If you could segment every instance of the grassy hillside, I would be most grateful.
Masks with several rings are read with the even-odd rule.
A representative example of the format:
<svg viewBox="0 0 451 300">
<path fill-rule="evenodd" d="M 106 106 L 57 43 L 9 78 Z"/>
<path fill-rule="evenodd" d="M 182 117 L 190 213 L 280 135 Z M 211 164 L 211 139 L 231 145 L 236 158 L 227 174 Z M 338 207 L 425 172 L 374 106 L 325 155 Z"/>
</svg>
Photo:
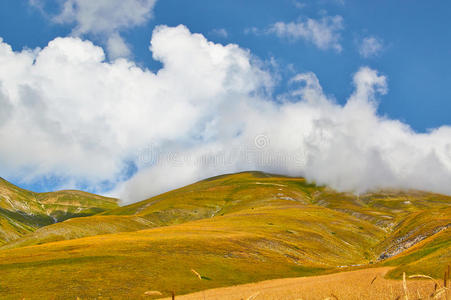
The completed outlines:
<svg viewBox="0 0 451 300">
<path fill-rule="evenodd" d="M 133 216 L 96 216 L 89 217 L 75 218 L 66 220 L 62 222 L 39 228 L 33 232 L 23 236 L 0 247 L 0 249 L 8 249 L 32 245 L 36 245 L 63 240 L 75 239 L 83 237 L 122 232 L 136 231 L 153 227 L 153 223 L 141 217 Z"/>
<path fill-rule="evenodd" d="M 47 214 L 59 222 L 71 218 L 75 217 L 88 216 L 100 213 L 118 207 L 117 199 L 105 197 L 85 192 L 72 190 L 68 190 L 62 191 L 36 194 L 36 199 L 42 206 Z"/>
<path fill-rule="evenodd" d="M 116 199 L 104 197 L 80 191 L 62 191 L 46 193 L 36 193 L 22 189 L 0 178 L 0 245 L 10 242 L 32 232 L 38 228 L 73 217 L 88 216 L 118 207 Z"/>
<path fill-rule="evenodd" d="M 428 274 L 437 278 L 443 278 L 443 273 L 447 265 L 451 265 L 451 237 L 450 224 L 445 228 L 439 229 L 435 234 L 419 242 L 398 255 L 387 260 L 384 264 L 390 266 L 397 266 L 394 270 L 390 271 L 388 275 L 392 278 L 399 278 L 402 276 L 402 272 L 422 274 Z"/>
<path fill-rule="evenodd" d="M 451 197 L 415 191 L 386 191 L 358 196 L 336 192 L 307 182 L 303 179 L 278 176 L 255 172 L 247 172 L 211 178 L 131 205 L 106 211 L 99 215 L 73 219 L 42 228 L 4 246 L 0 253 L 0 296 L 16 299 L 22 297 L 35 299 L 50 298 L 65 299 L 76 296 L 89 298 L 125 295 L 138 300 L 147 290 L 158 290 L 167 296 L 173 289 L 178 295 L 205 289 L 276 278 L 322 274 L 355 268 L 388 264 L 395 267 L 390 273 L 391 277 L 399 278 L 403 271 L 422 272 L 438 277 L 442 276 L 443 266 L 450 261 L 449 255 L 451 251 L 449 225 L 451 218 Z M 203 276 L 201 281 L 190 269 L 195 270 Z M 58 275 L 57 281 L 51 279 Z"/>
</svg>

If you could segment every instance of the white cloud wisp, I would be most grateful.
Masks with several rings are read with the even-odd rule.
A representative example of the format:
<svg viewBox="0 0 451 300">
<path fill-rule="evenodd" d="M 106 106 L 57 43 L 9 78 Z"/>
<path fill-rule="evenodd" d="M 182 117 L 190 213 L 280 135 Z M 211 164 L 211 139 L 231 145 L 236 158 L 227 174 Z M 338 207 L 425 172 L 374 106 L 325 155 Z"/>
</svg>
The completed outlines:
<svg viewBox="0 0 451 300">
<path fill-rule="evenodd" d="M 120 57 L 128 57 L 131 53 L 129 47 L 120 34 L 121 30 L 130 28 L 145 24 L 153 16 L 152 12 L 157 0 L 61 0 L 62 4 L 62 11 L 57 15 L 52 18 L 54 22 L 61 23 L 76 24 L 72 31 L 72 35 L 80 37 L 89 34 L 99 37 L 102 39 L 108 51 L 108 56 L 112 59 Z M 40 8 L 43 10 L 41 1 L 31 0 L 31 4 Z"/>
<path fill-rule="evenodd" d="M 338 16 L 325 16 L 318 20 L 309 18 L 296 22 L 291 22 L 287 23 L 283 22 L 278 22 L 270 26 L 266 33 L 274 34 L 281 38 L 286 38 L 290 40 L 297 40 L 302 39 L 313 44 L 322 50 L 333 49 L 338 52 L 342 52 L 342 47 L 340 43 L 340 39 L 341 37 L 340 32 L 343 28 L 343 17 L 336 15 Z"/>
<path fill-rule="evenodd" d="M 382 40 L 372 36 L 368 37 L 366 37 L 362 40 L 360 45 L 359 46 L 359 53 L 362 57 L 367 58 L 379 55 L 383 49 L 383 44 Z"/>
</svg>

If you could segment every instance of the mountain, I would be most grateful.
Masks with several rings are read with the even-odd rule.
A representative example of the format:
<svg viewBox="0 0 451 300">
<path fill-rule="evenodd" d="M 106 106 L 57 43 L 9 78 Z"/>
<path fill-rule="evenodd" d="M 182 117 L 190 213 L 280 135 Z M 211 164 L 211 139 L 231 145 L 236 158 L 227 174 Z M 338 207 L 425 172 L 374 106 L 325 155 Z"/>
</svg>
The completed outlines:
<svg viewBox="0 0 451 300">
<path fill-rule="evenodd" d="M 13 241 L 26 234 L 34 231 L 39 228 L 74 217 L 89 216 L 111 209 L 118 207 L 117 200 L 88 193 L 79 191 L 63 191 L 44 193 L 37 193 L 25 190 L 18 187 L 0 177 L 0 245 Z"/>
<path fill-rule="evenodd" d="M 123 207 L 116 207 L 93 216 L 74 218 L 41 228 L 5 245 L 0 252 L 0 296 L 9 295 L 13 298 L 70 298 L 119 297 L 123 295 L 136 299 L 143 297 L 145 291 L 156 290 L 168 296 L 172 290 L 178 295 L 211 288 L 277 278 L 324 274 L 359 268 L 386 266 L 393 267 L 387 276 L 398 279 L 402 272 L 418 272 L 440 278 L 445 265 L 451 261 L 451 197 L 419 191 L 379 191 L 358 196 L 334 191 L 329 188 L 309 183 L 305 179 L 280 176 L 258 172 L 246 172 L 215 177 Z"/>
</svg>

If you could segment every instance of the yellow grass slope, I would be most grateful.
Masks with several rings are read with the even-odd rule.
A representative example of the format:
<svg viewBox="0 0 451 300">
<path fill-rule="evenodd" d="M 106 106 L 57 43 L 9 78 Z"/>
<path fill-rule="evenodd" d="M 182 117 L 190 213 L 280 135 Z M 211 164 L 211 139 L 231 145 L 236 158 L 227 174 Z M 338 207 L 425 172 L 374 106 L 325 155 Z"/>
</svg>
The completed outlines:
<svg viewBox="0 0 451 300">
<path fill-rule="evenodd" d="M 222 288 L 213 289 L 177 297 L 176 299 L 183 300 L 199 300 L 197 299 L 220 300 L 252 299 L 261 300 L 301 300 L 334 299 L 361 300 L 404 299 L 407 293 L 408 299 L 430 299 L 432 294 L 434 294 L 434 282 L 429 280 L 406 280 L 406 289 L 404 289 L 402 281 L 397 280 L 385 279 L 385 274 L 391 269 L 387 268 L 373 268 L 327 275 L 296 278 L 279 279 Z"/>
<path fill-rule="evenodd" d="M 358 265 L 365 266 L 386 263 L 396 267 L 390 274 L 398 279 L 403 270 L 413 273 L 420 270 L 417 261 L 425 259 L 421 265 L 425 273 L 438 277 L 442 276 L 443 265 L 449 262 L 450 242 L 448 225 L 451 217 L 449 211 L 451 204 L 449 197 L 416 191 L 388 191 L 358 196 L 340 193 L 308 183 L 303 178 L 291 178 L 255 172 L 247 172 L 216 177 L 127 206 L 114 209 L 97 216 L 73 219 L 50 226 L 6 246 L 10 248 L 0 251 L 0 297 L 14 299 L 24 297 L 34 299 L 52 298 L 63 299 L 77 296 L 82 298 L 109 297 L 140 299 L 148 291 L 161 291 L 164 296 L 174 291 L 179 295 L 206 289 L 277 278 L 322 274 L 347 270 Z M 192 268 L 202 276 L 201 281 L 192 273 Z"/>
<path fill-rule="evenodd" d="M 364 249 L 370 247 L 378 238 L 374 233 L 361 237 L 359 225 L 348 225 L 350 220 L 357 222 L 346 215 L 323 208 L 307 207 L 303 209 L 285 206 L 272 209 L 255 208 L 253 213 L 247 211 L 175 225 L 133 232 L 97 236 L 0 251 L 0 273 L 5 294 L 13 297 L 50 298 L 56 295 L 62 299 L 76 295 L 83 297 L 126 295 L 137 298 L 149 289 L 162 291 L 175 290 L 178 295 L 202 289 L 280 277 L 310 275 L 326 272 L 341 264 L 366 263 Z M 315 225 L 326 214 L 337 221 Z M 206 280 L 200 281 L 192 275 L 191 269 L 196 269 Z M 357 221 L 361 228 L 373 229 L 372 225 Z M 308 228 L 300 229 L 298 224 L 312 224 Z M 58 280 L 52 280 L 56 273 L 61 275 Z"/>
</svg>

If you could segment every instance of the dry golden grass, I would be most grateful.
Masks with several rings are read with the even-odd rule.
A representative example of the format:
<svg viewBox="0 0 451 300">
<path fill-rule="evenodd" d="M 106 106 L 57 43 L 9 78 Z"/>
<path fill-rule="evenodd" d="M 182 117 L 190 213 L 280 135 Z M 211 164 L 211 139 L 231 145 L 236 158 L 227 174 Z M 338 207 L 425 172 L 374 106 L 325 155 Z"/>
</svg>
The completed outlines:
<svg viewBox="0 0 451 300">
<path fill-rule="evenodd" d="M 195 299 L 343 299 L 385 299 L 405 298 L 401 277 L 405 271 L 410 300 L 417 299 L 417 284 L 424 281 L 424 289 L 432 289 L 434 284 L 429 278 L 409 279 L 409 275 L 426 274 L 436 279 L 443 278 L 442 266 L 451 262 L 451 197 L 416 191 L 384 191 L 358 196 L 341 193 L 309 183 L 304 179 L 284 177 L 255 172 L 248 172 L 211 178 L 131 205 L 114 209 L 92 217 L 78 218 L 45 227 L 0 249 L 0 299 L 90 299 L 150 299 L 170 296 L 173 292 L 178 295 L 272 279 L 329 274 L 333 272 L 355 270 L 354 266 L 381 267 L 394 267 L 385 277 L 392 280 L 382 280 L 383 273 L 364 273 L 295 279 L 275 281 L 242 287 L 232 288 L 231 296 L 219 294 L 215 297 L 207 296 L 211 291 L 201 292 Z M 383 261 L 378 260 L 382 253 L 394 254 L 399 254 Z M 64 204 L 68 198 L 59 198 Z"/>
<path fill-rule="evenodd" d="M 254 283 L 214 289 L 182 296 L 176 296 L 176 299 L 187 300 L 195 300 L 204 298 L 210 300 L 235 300 L 240 299 L 269 300 L 290 300 L 301 299 L 305 300 L 322 299 L 351 299 L 379 300 L 388 299 L 392 300 L 397 299 L 401 300 L 408 299 L 433 299 L 433 295 L 435 290 L 433 280 L 429 280 L 426 276 L 420 279 L 407 279 L 406 281 L 389 279 L 385 279 L 384 275 L 391 269 L 388 267 L 379 268 L 365 269 L 328 275 L 271 280 Z M 446 299 L 445 293 L 438 295 L 437 299 Z M 443 287 L 443 282 L 438 283 Z"/>
</svg>

